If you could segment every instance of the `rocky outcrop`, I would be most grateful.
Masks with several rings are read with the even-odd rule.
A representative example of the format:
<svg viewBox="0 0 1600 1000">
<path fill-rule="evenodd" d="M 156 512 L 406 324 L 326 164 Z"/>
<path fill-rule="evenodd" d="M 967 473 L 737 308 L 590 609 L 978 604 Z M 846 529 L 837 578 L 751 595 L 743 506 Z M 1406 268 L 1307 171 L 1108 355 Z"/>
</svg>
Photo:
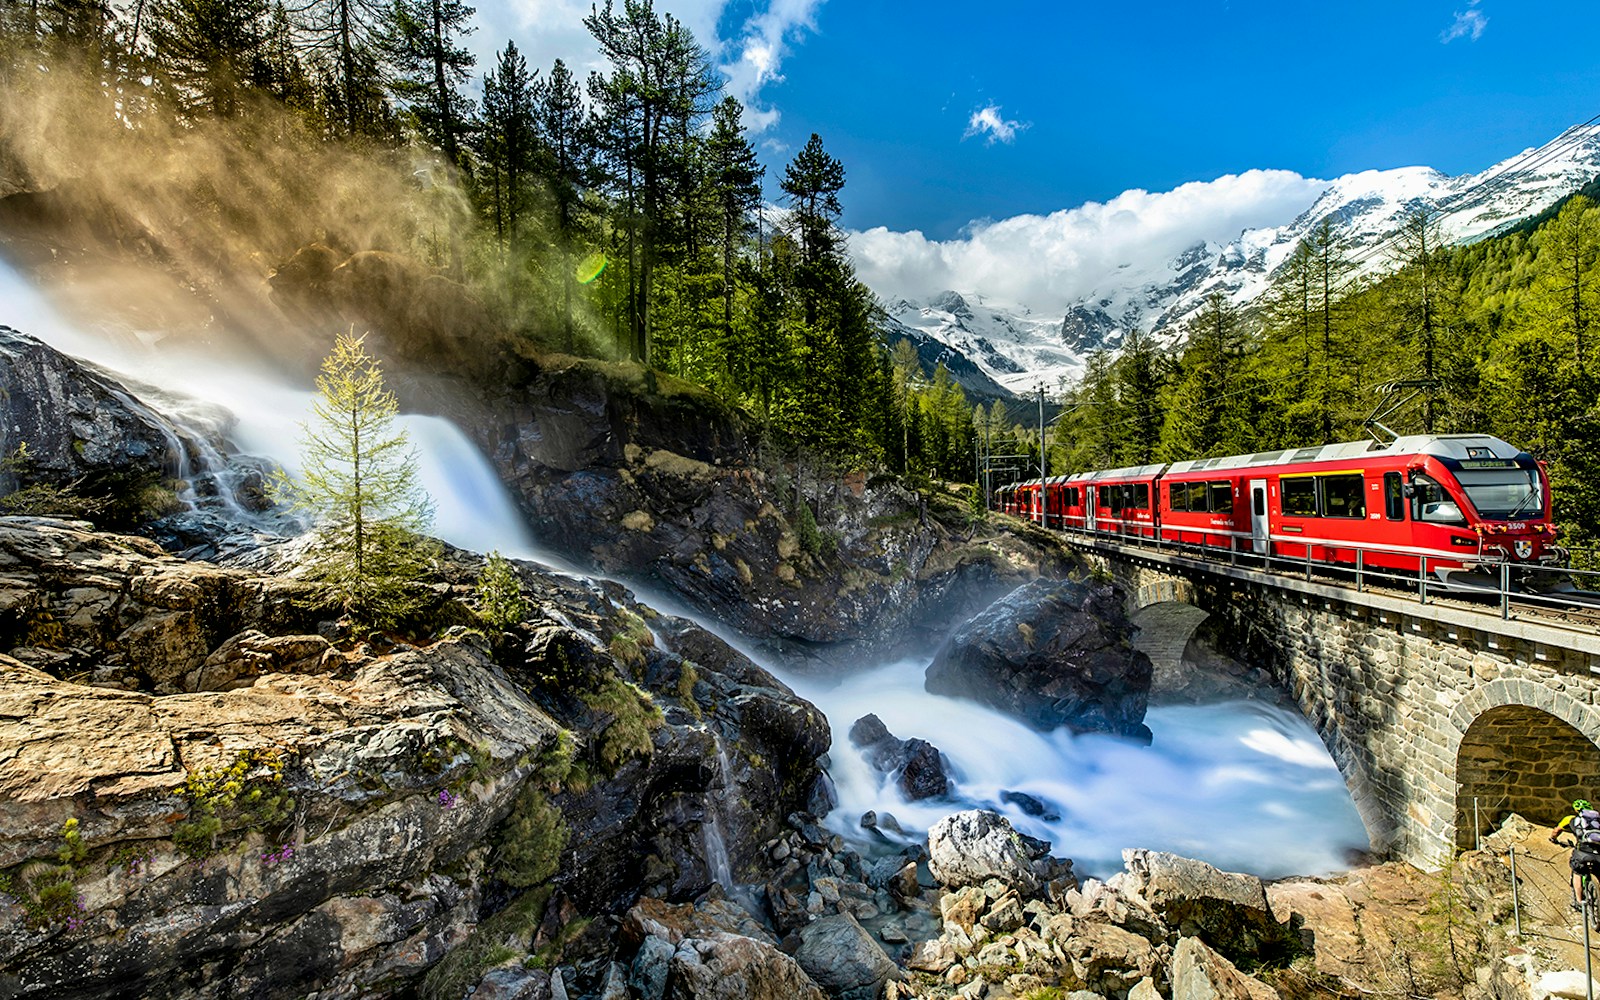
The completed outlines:
<svg viewBox="0 0 1600 1000">
<path fill-rule="evenodd" d="M 1003 816 L 987 810 L 969 810 L 951 815 L 940 821 L 928 832 L 929 868 L 934 878 L 947 887 L 956 888 L 981 884 L 992 878 L 1025 894 L 1036 892 L 1058 874 L 1061 864 L 1049 858 L 1050 844 L 1019 834 Z M 1065 862 L 1066 872 L 1070 875 L 1070 862 Z"/>
<path fill-rule="evenodd" d="M 1117 877 L 1126 880 L 1130 889 L 1147 902 L 1158 916 L 1179 934 L 1197 937 L 1235 961 L 1276 961 L 1290 956 L 1297 944 L 1288 927 L 1273 912 L 1263 880 L 1250 874 L 1222 871 L 1202 862 L 1163 852 L 1131 849 L 1123 851 L 1126 873 Z"/>
<path fill-rule="evenodd" d="M 841 913 L 819 917 L 797 931 L 799 942 L 794 958 L 812 979 L 838 1000 L 879 1000 L 888 981 L 901 979 L 900 969 L 851 913 Z"/>
<path fill-rule="evenodd" d="M 909 802 L 946 795 L 949 790 L 948 770 L 938 749 L 922 739 L 900 740 L 893 736 L 876 715 L 870 714 L 855 721 L 849 732 L 849 739 L 873 769 L 890 776 Z"/>
<path fill-rule="evenodd" d="M 969 698 L 989 704 L 1044 731 L 1064 725 L 1079 731 L 1093 731 L 1149 739 L 1149 731 L 1143 724 L 1151 680 L 1151 661 L 1131 646 L 1132 629 L 1122 609 L 1121 598 L 1109 584 L 1039 579 L 1013 591 L 954 632 L 926 672 L 929 692 Z"/>
<path fill-rule="evenodd" d="M 506 389 L 474 403 L 484 393 L 420 376 L 396 379 L 397 392 L 418 408 L 443 412 L 472 434 L 513 492 L 537 535 L 568 556 L 611 572 L 655 580 L 695 608 L 757 638 L 781 640 L 794 655 L 852 664 L 943 632 L 947 621 L 982 608 L 1000 594 L 1042 573 L 1061 574 L 1076 566 L 1078 559 L 1047 532 L 972 523 L 967 507 L 949 498 L 928 504 L 893 481 L 856 472 L 834 473 L 776 458 L 752 422 L 699 387 L 635 366 L 552 357 L 528 360 L 502 373 Z"/>
<path fill-rule="evenodd" d="M 0 326 L 0 457 L 22 454 L 0 470 L 0 495 L 33 483 L 84 484 L 97 494 L 113 484 L 131 485 L 178 477 L 183 470 L 199 463 L 200 453 L 215 446 L 176 426 L 135 398 L 123 385 L 108 374 L 62 354 L 33 338 Z"/>
<path fill-rule="evenodd" d="M 1171 1000 L 1279 1000 L 1278 991 L 1242 973 L 1229 961 L 1196 938 L 1186 937 L 1180 939 L 1174 953 L 1171 973 L 1172 987 Z"/>
<path fill-rule="evenodd" d="M 614 585 L 593 586 L 519 567 L 530 614 L 494 642 L 459 627 L 422 641 L 352 636 L 325 621 L 290 581 L 174 559 L 143 540 L 94 533 L 71 523 L 0 517 L 0 580 L 12 649 L 54 671 L 0 655 L 0 868 L 10 903 L 0 906 L 0 981 L 9 996 L 66 998 L 348 995 L 418 988 L 436 998 L 484 981 L 483 996 L 599 993 L 615 950 L 606 924 L 647 886 L 684 899 L 714 884 L 708 831 L 716 825 L 731 869 L 755 873 L 818 777 L 816 758 L 830 742 L 825 719 L 758 667 L 690 624 L 658 618 Z M 713 936 L 698 965 L 793 987 L 798 966 L 778 951 L 726 950 Z M 480 561 L 447 552 L 434 587 L 433 620 L 462 619 Z M 506 947 L 556 963 L 545 977 L 489 968 Z M 699 664 L 666 647 L 668 640 L 695 650 Z"/>
<path fill-rule="evenodd" d="M 72 677 L 99 686 L 161 694 L 221 689 L 250 671 L 237 661 L 251 645 L 267 640 L 260 628 L 281 632 L 308 630 L 316 622 L 292 601 L 300 589 L 283 578 L 257 576 L 171 557 L 149 539 L 92 533 L 82 524 L 27 518 L 0 518 L 0 651 L 58 677 Z M 289 652 L 281 640 L 274 640 L 276 654 Z M 205 670 L 213 656 L 220 662 Z"/>
</svg>

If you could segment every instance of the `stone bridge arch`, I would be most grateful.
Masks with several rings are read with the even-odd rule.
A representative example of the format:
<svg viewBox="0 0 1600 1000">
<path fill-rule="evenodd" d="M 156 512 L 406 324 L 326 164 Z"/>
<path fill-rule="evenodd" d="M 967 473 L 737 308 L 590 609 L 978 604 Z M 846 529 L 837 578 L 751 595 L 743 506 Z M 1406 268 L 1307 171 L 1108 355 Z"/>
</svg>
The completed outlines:
<svg viewBox="0 0 1600 1000">
<path fill-rule="evenodd" d="M 1553 824 L 1570 811 L 1571 800 L 1581 797 L 1600 802 L 1600 710 L 1552 687 L 1517 679 L 1498 679 L 1475 687 L 1450 712 L 1456 738 L 1454 749 L 1455 769 L 1454 847 L 1461 849 L 1472 847 L 1476 833 L 1487 832 L 1512 811 L 1541 824 Z M 1474 829 L 1474 799 L 1477 805 L 1479 831 Z"/>
</svg>

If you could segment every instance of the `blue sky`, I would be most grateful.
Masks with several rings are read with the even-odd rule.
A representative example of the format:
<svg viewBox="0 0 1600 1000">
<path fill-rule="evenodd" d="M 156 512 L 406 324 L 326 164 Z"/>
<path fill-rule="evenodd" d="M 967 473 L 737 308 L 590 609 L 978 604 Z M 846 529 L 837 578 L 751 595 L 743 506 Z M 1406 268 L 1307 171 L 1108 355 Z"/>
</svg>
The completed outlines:
<svg viewBox="0 0 1600 1000">
<path fill-rule="evenodd" d="M 992 223 L 1044 223 L 1066 211 L 1094 215 L 1161 210 L 1190 219 L 1182 234 L 1229 240 L 1241 226 L 1286 221 L 1280 213 L 1314 198 L 1315 179 L 1367 170 L 1426 164 L 1451 174 L 1477 172 L 1600 112 L 1600 57 L 1586 40 L 1593 6 L 1564 0 L 1347 0 L 1190 0 L 1186 2 L 892 3 L 852 0 L 656 0 L 694 29 L 750 110 L 747 116 L 773 181 L 813 130 L 846 168 L 845 226 L 881 236 L 919 232 L 931 242 L 960 241 Z M 481 5 L 474 47 L 486 56 L 512 36 L 537 67 L 560 55 L 579 68 L 600 65 L 580 21 L 590 6 L 583 0 L 511 0 Z"/>
</svg>

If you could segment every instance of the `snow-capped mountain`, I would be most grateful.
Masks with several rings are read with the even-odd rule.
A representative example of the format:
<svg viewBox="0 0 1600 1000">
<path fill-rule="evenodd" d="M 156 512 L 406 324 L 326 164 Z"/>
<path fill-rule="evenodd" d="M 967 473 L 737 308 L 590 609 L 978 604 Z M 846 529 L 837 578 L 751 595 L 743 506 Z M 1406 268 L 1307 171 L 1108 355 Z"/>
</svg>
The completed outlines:
<svg viewBox="0 0 1600 1000">
<path fill-rule="evenodd" d="M 1278 226 L 1246 230 L 1228 242 L 1199 242 L 1170 259 L 1123 263 L 1113 282 L 1070 304 L 1064 316 L 1044 316 L 1022 304 L 997 302 L 978 291 L 945 292 L 924 303 L 892 298 L 887 306 L 894 321 L 957 350 L 1001 386 L 1018 393 L 1077 379 L 1087 354 L 1099 347 L 1115 349 L 1130 328 L 1146 329 L 1168 345 L 1183 339 L 1185 323 L 1213 292 L 1221 292 L 1237 305 L 1247 308 L 1269 290 L 1273 276 L 1295 247 L 1325 219 L 1331 219 L 1359 276 L 1382 274 L 1398 266 L 1388 246 L 1400 224 L 1421 207 L 1436 212 L 1446 240 L 1473 242 L 1541 211 L 1600 175 L 1600 126 L 1576 126 L 1540 148 L 1529 149 L 1479 173 L 1452 177 L 1426 167 L 1365 171 L 1333 179 L 1300 214 Z"/>
</svg>

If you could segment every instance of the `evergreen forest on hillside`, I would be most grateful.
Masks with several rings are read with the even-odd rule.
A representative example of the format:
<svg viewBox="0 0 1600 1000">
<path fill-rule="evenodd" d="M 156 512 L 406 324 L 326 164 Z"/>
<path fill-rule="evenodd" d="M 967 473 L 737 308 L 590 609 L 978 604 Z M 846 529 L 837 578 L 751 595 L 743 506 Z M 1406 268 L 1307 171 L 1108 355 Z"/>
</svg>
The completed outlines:
<svg viewBox="0 0 1600 1000">
<path fill-rule="evenodd" d="M 836 468 L 881 467 L 919 481 L 973 482 L 977 453 L 1018 455 L 1036 468 L 1040 436 L 1026 403 L 969 401 L 943 367 L 925 373 L 910 342 L 887 340 L 879 303 L 854 273 L 839 222 L 847 172 L 816 134 L 784 164 L 764 165 L 706 52 L 682 23 L 647 0 L 607 0 L 584 19 L 610 66 L 584 80 L 562 63 L 533 68 L 509 41 L 486 68 L 463 45 L 473 10 L 458 0 L 129 0 L 2 0 L 0 13 L 0 137 L 0 156 L 52 183 L 25 144 L 51 150 L 58 176 L 91 175 L 124 193 L 175 183 L 191 269 L 286 261 L 308 243 L 405 253 L 471 290 L 507 337 L 530 350 L 629 360 L 697 385 L 761 421 L 780 445 Z M 1364 420 L 1391 399 L 1410 400 L 1383 421 L 1400 433 L 1478 431 L 1499 435 L 1550 463 L 1559 519 L 1577 548 L 1600 538 L 1600 434 L 1596 398 L 1594 310 L 1600 305 L 1600 209 L 1580 194 L 1517 229 L 1470 246 L 1445 245 L 1438 217 L 1422 209 L 1383 248 L 1393 273 L 1376 282 L 1354 278 L 1361 260 L 1327 221 L 1292 254 L 1265 306 L 1243 314 L 1218 295 L 1187 326 L 1180 351 L 1163 351 L 1146 331 L 1129 332 L 1116 353 L 1095 353 L 1080 384 L 1062 387 L 1047 442 L 1051 474 L 1361 439 Z M 191 167 L 149 170 L 170 147 Z M 766 205 L 762 181 L 773 170 L 779 205 Z"/>
</svg>

